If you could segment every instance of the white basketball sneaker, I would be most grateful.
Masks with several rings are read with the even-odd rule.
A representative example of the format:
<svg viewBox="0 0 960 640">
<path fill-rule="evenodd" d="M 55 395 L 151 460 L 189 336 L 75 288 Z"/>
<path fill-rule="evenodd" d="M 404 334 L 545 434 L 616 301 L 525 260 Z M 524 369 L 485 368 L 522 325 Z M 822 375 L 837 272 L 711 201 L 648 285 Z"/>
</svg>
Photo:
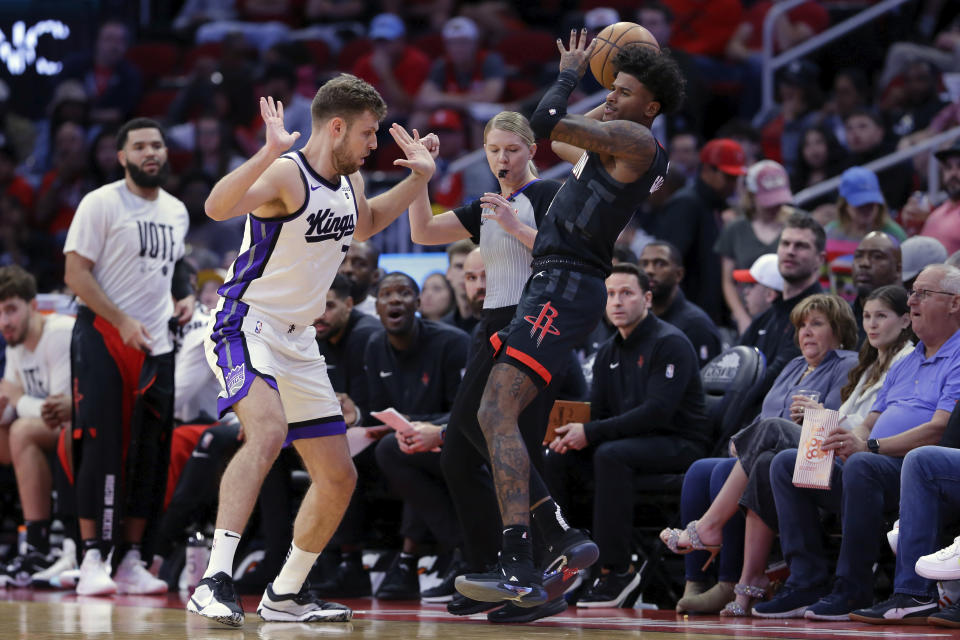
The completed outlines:
<svg viewBox="0 0 960 640">
<path fill-rule="evenodd" d="M 39 589 L 52 589 L 71 588 L 76 584 L 76 579 L 66 584 L 60 580 L 61 575 L 69 571 L 78 571 L 75 542 L 70 538 L 64 538 L 60 554 L 56 561 L 49 567 L 32 575 L 30 586 Z"/>
<path fill-rule="evenodd" d="M 187 607 L 188 611 L 233 627 L 241 627 L 244 620 L 244 614 L 238 598 L 232 577 L 221 571 L 210 577 L 204 578 L 200 581 L 188 602 Z"/>
<path fill-rule="evenodd" d="M 117 592 L 117 584 L 111 579 L 109 561 L 102 559 L 99 549 L 90 549 L 85 552 L 80 569 L 80 576 L 76 588 L 77 595 L 92 596 L 111 595 Z"/>
<path fill-rule="evenodd" d="M 257 612 L 263 620 L 275 622 L 349 622 L 352 618 L 352 610 L 343 605 L 322 600 L 312 592 L 305 589 L 296 594 L 287 594 L 279 595 L 274 592 L 270 582 L 258 607 Z"/>
<path fill-rule="evenodd" d="M 958 536 L 951 545 L 934 553 L 920 557 L 915 564 L 915 571 L 919 576 L 934 580 L 947 581 L 960 579 L 960 536 Z"/>
<path fill-rule="evenodd" d="M 113 578 L 120 594 L 161 594 L 167 592 L 168 586 L 166 582 L 154 576 L 147 570 L 145 562 L 141 558 L 139 550 L 131 549 L 126 554 L 117 569 Z"/>
</svg>

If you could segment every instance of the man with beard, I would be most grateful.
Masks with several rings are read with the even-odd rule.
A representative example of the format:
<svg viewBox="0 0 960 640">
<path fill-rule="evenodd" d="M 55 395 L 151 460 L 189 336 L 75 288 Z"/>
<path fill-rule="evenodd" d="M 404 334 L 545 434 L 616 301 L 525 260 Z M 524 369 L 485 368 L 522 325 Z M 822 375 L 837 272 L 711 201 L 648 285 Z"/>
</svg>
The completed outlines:
<svg viewBox="0 0 960 640">
<path fill-rule="evenodd" d="M 284 129 L 283 106 L 271 97 L 260 97 L 260 107 L 266 130 L 264 146 L 248 160 L 216 183 L 204 207 L 209 217 L 219 221 L 247 215 L 245 239 L 222 287 L 206 355 L 222 386 L 217 408 L 222 413 L 232 407 L 243 425 L 244 442 L 223 473 L 213 546 L 207 569 L 187 605 L 187 610 L 230 626 L 242 626 L 244 616 L 232 578 L 236 549 L 266 476 L 284 446 L 294 446 L 312 480 L 294 522 L 292 546 L 278 575 L 267 587 L 257 611 L 264 620 L 278 622 L 327 622 L 351 620 L 351 609 L 322 600 L 304 586 L 309 571 L 334 532 L 353 494 L 357 475 L 347 445 L 344 416 L 317 345 L 314 322 L 325 310 L 328 290 L 352 242 L 366 240 L 398 217 L 431 178 L 436 166 L 422 141 L 395 124 L 389 130 L 405 157 L 394 160 L 395 166 L 411 169 L 411 173 L 387 192 L 367 201 L 359 168 L 377 145 L 377 132 L 387 107 L 373 86 L 345 73 L 325 82 L 311 103 L 312 128 L 309 139 L 299 152 L 286 152 L 301 134 Z"/>
<path fill-rule="evenodd" d="M 485 266 L 481 252 L 478 247 L 469 253 L 463 263 L 463 273 L 465 294 L 473 315 L 479 317 L 482 313 L 486 292 L 486 277 Z"/>
<path fill-rule="evenodd" d="M 379 251 L 371 243 L 364 241 L 354 241 L 349 248 L 337 273 L 345 275 L 351 285 L 350 295 L 353 302 L 353 308 L 362 313 L 376 317 L 376 295 L 371 295 L 371 289 L 375 294 L 375 289 L 378 279 L 382 273 L 379 268 Z"/>
<path fill-rule="evenodd" d="M 0 331 L 6 343 L 6 366 L 0 388 L 0 464 L 13 464 L 27 533 L 26 548 L 0 572 L 0 586 L 29 587 L 35 574 L 48 571 L 57 559 L 50 552 L 49 538 L 53 476 L 48 459 L 56 447 L 62 425 L 71 421 L 71 408 L 69 351 L 74 319 L 60 314 L 43 315 L 37 311 L 35 278 L 18 266 L 0 267 Z M 76 568 L 75 555 L 71 551 L 60 571 Z"/>
<path fill-rule="evenodd" d="M 385 331 L 374 335 L 369 342 L 364 358 L 367 368 L 371 411 L 381 411 L 391 407 L 407 417 L 417 429 L 418 434 L 388 434 L 376 445 L 376 459 L 390 489 L 404 500 L 404 512 L 401 532 L 404 537 L 402 552 L 388 572 L 375 595 L 381 599 L 414 599 L 420 597 L 417 561 L 428 532 L 437 543 L 440 554 L 449 554 L 460 545 L 461 538 L 455 510 L 443 479 L 439 452 L 432 451 L 442 443 L 442 425 L 447 424 L 466 361 L 469 337 L 465 332 L 443 323 L 420 319 L 414 314 L 419 306 L 419 288 L 414 280 L 403 272 L 394 272 L 382 278 L 377 297 L 377 309 Z M 431 445 L 415 456 L 406 455 L 407 448 L 425 438 L 430 438 Z M 376 418 L 365 424 L 377 424 Z"/>
<path fill-rule="evenodd" d="M 788 217 L 780 237 L 777 250 L 779 272 L 783 279 L 783 289 L 780 297 L 763 313 L 756 317 L 741 337 L 740 344 L 755 347 L 763 353 L 767 364 L 764 375 L 750 391 L 751 397 L 758 400 L 765 395 L 787 362 L 801 354 L 794 340 L 794 328 L 790 320 L 790 313 L 801 300 L 810 295 L 823 292 L 819 279 L 820 271 L 825 261 L 826 236 L 822 226 L 806 213 L 796 212 Z"/>
<path fill-rule="evenodd" d="M 888 285 L 902 286 L 901 261 L 901 252 L 899 247 L 889 235 L 880 231 L 873 231 L 865 236 L 855 250 L 852 271 L 853 280 L 858 295 L 852 304 L 854 316 L 858 326 L 858 348 L 866 337 L 863 327 L 863 305 L 868 296 L 877 288 Z"/>
<path fill-rule="evenodd" d="M 644 246 L 639 261 L 639 265 L 649 279 L 652 296 L 651 312 L 660 319 L 669 323 L 681 330 L 693 344 L 701 367 L 721 352 L 721 342 L 718 330 L 707 314 L 698 306 L 687 300 L 680 287 L 684 274 L 680 252 L 674 245 L 665 241 L 655 241 Z"/>
<path fill-rule="evenodd" d="M 172 316 L 182 325 L 190 319 L 195 301 L 182 258 L 189 217 L 184 204 L 161 188 L 169 170 L 166 142 L 158 122 L 140 117 L 123 124 L 117 136 L 118 160 L 125 170 L 124 178 L 92 191 L 83 198 L 68 231 L 65 246 L 65 282 L 81 300 L 70 346 L 74 404 L 73 430 L 79 524 L 84 554 L 77 591 L 81 595 L 166 592 L 166 584 L 150 575 L 142 565 L 140 545 L 157 508 L 162 504 L 173 419 L 174 381 L 174 350 L 169 328 Z M 110 551 L 119 563 L 112 579 L 107 559 Z"/>
<path fill-rule="evenodd" d="M 949 256 L 960 249 L 960 139 L 949 147 L 934 154 L 941 167 L 941 181 L 949 199 L 932 211 L 923 226 L 920 235 L 933 237 L 940 241 L 946 249 Z"/>
</svg>

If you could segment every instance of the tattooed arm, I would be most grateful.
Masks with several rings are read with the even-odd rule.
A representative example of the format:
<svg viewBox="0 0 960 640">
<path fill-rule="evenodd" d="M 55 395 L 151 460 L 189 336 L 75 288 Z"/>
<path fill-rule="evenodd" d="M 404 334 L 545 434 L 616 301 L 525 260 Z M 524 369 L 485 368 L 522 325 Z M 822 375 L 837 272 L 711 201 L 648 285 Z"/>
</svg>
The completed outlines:
<svg viewBox="0 0 960 640">
<path fill-rule="evenodd" d="M 651 131 L 643 125 L 628 120 L 617 120 L 606 122 L 600 122 L 578 115 L 567 114 L 556 126 L 551 133 L 551 139 L 569 144 L 582 149 L 611 155 L 628 165 L 630 169 L 638 173 L 643 173 L 650 167 L 656 154 L 657 143 Z"/>
</svg>

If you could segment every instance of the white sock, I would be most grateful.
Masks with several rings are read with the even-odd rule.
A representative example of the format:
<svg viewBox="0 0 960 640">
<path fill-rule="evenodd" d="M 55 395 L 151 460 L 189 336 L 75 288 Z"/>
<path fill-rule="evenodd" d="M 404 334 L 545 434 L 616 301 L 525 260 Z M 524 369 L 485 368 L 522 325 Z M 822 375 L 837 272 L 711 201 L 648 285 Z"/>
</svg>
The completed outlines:
<svg viewBox="0 0 960 640">
<path fill-rule="evenodd" d="M 317 558 L 321 554 L 317 552 L 311 552 L 298 548 L 293 542 L 280 572 L 273 582 L 273 591 L 277 594 L 295 594 L 299 592 Z"/>
<path fill-rule="evenodd" d="M 211 577 L 219 572 L 223 572 L 232 577 L 233 575 L 233 565 L 235 553 L 240 539 L 240 534 L 224 529 L 216 529 L 214 534 L 210 558 L 207 568 L 202 578 Z"/>
</svg>

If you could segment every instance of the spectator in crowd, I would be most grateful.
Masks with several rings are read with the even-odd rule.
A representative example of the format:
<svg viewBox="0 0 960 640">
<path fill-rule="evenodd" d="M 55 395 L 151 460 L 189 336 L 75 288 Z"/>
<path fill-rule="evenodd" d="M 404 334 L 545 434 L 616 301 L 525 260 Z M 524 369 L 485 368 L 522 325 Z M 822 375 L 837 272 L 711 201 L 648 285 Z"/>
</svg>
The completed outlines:
<svg viewBox="0 0 960 640">
<path fill-rule="evenodd" d="M 351 244 L 337 273 L 343 274 L 351 282 L 351 296 L 354 308 L 364 313 L 376 316 L 376 288 L 382 272 L 379 268 L 379 251 L 370 241 L 354 241 Z"/>
<path fill-rule="evenodd" d="M 355 308 L 351 294 L 352 288 L 350 280 L 343 274 L 336 275 L 328 291 L 325 312 L 314 322 L 320 353 L 324 358 L 331 385 L 336 393 L 343 409 L 345 423 L 351 426 L 359 425 L 369 413 L 369 394 L 365 359 L 356 356 L 365 352 L 371 336 L 383 330 L 383 325 L 374 317 Z M 335 593 L 340 597 L 359 597 L 371 594 L 370 579 L 362 564 L 361 551 L 367 499 L 364 489 L 375 483 L 379 476 L 377 471 L 372 449 L 368 447 L 353 457 L 358 470 L 358 485 L 334 537 L 334 544 L 339 543 L 339 563 L 335 571 L 318 589 L 323 593 Z"/>
<path fill-rule="evenodd" d="M 35 126 L 26 118 L 14 112 L 11 107 L 10 100 L 11 95 L 9 86 L 4 80 L 0 79 L 0 131 L 5 143 L 13 149 L 17 164 L 24 163 L 33 151 L 36 138 Z"/>
<path fill-rule="evenodd" d="M 756 259 L 749 269 L 735 270 L 732 275 L 734 280 L 741 285 L 742 302 L 745 309 L 751 319 L 755 319 L 771 307 L 774 302 L 779 298 L 784 286 L 783 279 L 778 270 L 778 261 L 776 252 L 763 255 Z"/>
<path fill-rule="evenodd" d="M 779 524 L 768 481 L 769 464 L 778 451 L 798 445 L 804 411 L 809 408 L 835 408 L 842 416 L 842 426 L 848 429 L 859 424 L 867 414 L 890 366 L 913 350 L 906 294 L 902 289 L 889 288 L 871 296 L 867 312 L 872 342 L 861 350 L 859 358 L 850 350 L 840 350 L 842 343 L 856 341 L 854 319 L 848 305 L 838 296 L 821 294 L 807 298 L 797 306 L 792 315 L 804 356 L 795 360 L 793 372 L 786 368 L 766 399 L 760 417 L 731 438 L 737 459 L 706 459 L 695 463 L 685 478 L 684 495 L 692 497 L 706 492 L 706 486 L 693 491 L 708 478 L 703 468 L 729 472 L 722 487 L 716 491 L 708 509 L 684 531 L 666 529 L 661 538 L 675 552 L 702 547 L 717 548 L 718 541 L 740 543 L 739 539 L 727 539 L 728 523 L 737 515 L 741 506 L 747 509 L 743 567 L 736 586 L 716 591 L 737 596 L 720 613 L 726 616 L 748 616 L 751 602 L 764 597 L 768 581 L 764 574 L 768 554 Z M 697 577 L 697 567 L 703 559 L 701 552 L 688 559 L 688 581 Z M 816 390 L 823 402 L 813 401 L 803 395 Z M 704 598 L 690 598 L 684 606 L 695 605 Z M 683 515 L 698 515 L 685 507 Z M 712 605 L 717 607 L 719 599 L 713 599 Z M 726 561 L 722 551 L 721 568 Z M 798 376 L 801 367 L 808 369 Z"/>
<path fill-rule="evenodd" d="M 700 143 L 696 134 L 689 131 L 683 131 L 675 134 L 670 138 L 669 151 L 671 162 L 671 172 L 676 171 L 684 177 L 685 186 L 695 183 L 699 162 Z"/>
<path fill-rule="evenodd" d="M 900 477 L 899 533 L 896 547 L 896 564 L 892 597 L 871 607 L 850 612 L 850 620 L 874 624 L 921 623 L 954 628 L 960 627 L 960 604 L 953 602 L 939 609 L 937 581 L 957 580 L 957 552 L 960 545 L 955 538 L 953 545 L 935 552 L 945 526 L 958 511 L 955 471 L 960 463 L 960 451 L 951 446 L 922 446 L 908 452 L 904 457 Z"/>
<path fill-rule="evenodd" d="M 739 0 L 721 0 L 704 4 L 690 0 L 665 0 L 665 4 L 671 9 L 676 26 L 671 41 L 671 47 L 693 55 L 720 58 L 724 55 L 726 46 L 743 17 L 743 3 Z"/>
<path fill-rule="evenodd" d="M 464 275 L 463 266 L 467 255 L 477 247 L 471 239 L 465 238 L 454 242 L 447 246 L 446 251 L 448 259 L 448 268 L 445 275 L 453 288 L 456 295 L 456 305 L 453 311 L 443 321 L 456 327 L 470 334 L 480 319 L 473 315 L 472 308 L 467 298 L 464 283 Z"/>
<path fill-rule="evenodd" d="M 751 166 L 747 171 L 745 183 L 746 188 L 742 195 L 745 217 L 726 225 L 721 232 L 713 248 L 720 257 L 722 273 L 721 278 L 724 300 L 730 310 L 738 333 L 744 332 L 752 320 L 741 302 L 732 275 L 734 270 L 749 268 L 759 256 L 776 251 L 779 236 L 784 226 L 784 220 L 790 212 L 788 205 L 793 199 L 786 171 L 780 163 L 770 160 L 763 160 Z"/>
<path fill-rule="evenodd" d="M 667 241 L 654 241 L 645 246 L 639 260 L 639 266 L 648 279 L 651 296 L 650 310 L 657 318 L 674 326 L 684 334 L 694 347 L 698 360 L 698 367 L 702 367 L 721 351 L 721 340 L 717 328 L 704 311 L 688 300 L 679 287 L 685 274 L 679 251 Z"/>
<path fill-rule="evenodd" d="M 713 139 L 701 149 L 699 175 L 695 184 L 676 192 L 655 216 L 646 230 L 657 238 L 671 242 L 681 253 L 685 270 L 684 287 L 687 298 L 704 310 L 715 323 L 719 323 L 722 315 L 721 271 L 719 258 L 713 249 L 720 232 L 720 212 L 726 208 L 726 201 L 736 190 L 739 176 L 746 174 L 745 157 L 740 145 L 731 139 Z"/>
<path fill-rule="evenodd" d="M 9 144 L 0 144 L 0 197 L 11 198 L 16 200 L 25 212 L 32 213 L 35 199 L 34 189 L 25 178 L 17 174 L 17 165 L 16 150 Z"/>
<path fill-rule="evenodd" d="M 852 167 L 843 172 L 839 188 L 839 198 L 837 202 L 837 218 L 826 226 L 828 256 L 836 256 L 850 254 L 868 232 L 881 231 L 891 236 L 898 242 L 906 241 L 906 232 L 892 219 L 876 173 L 862 167 Z"/>
<path fill-rule="evenodd" d="M 406 43 L 406 28 L 401 18 L 391 13 L 380 13 L 370 23 L 367 35 L 372 44 L 372 51 L 355 61 L 351 73 L 373 85 L 383 96 L 388 105 L 388 117 L 394 121 L 405 122 L 413 107 L 413 103 L 432 66 L 430 60 L 421 50 Z"/>
<path fill-rule="evenodd" d="M 846 151 L 829 127 L 822 124 L 809 127 L 803 134 L 794 165 L 791 183 L 794 192 L 798 192 L 818 184 L 841 173 L 845 164 Z M 836 217 L 835 208 L 836 192 L 831 192 L 814 199 L 806 201 L 804 205 L 818 219 L 823 227 Z M 823 205 L 828 205 L 829 213 L 823 213 L 818 209 Z"/>
<path fill-rule="evenodd" d="M 443 318 L 452 312 L 455 305 L 455 294 L 451 285 L 443 273 L 437 272 L 430 274 L 424 281 L 421 293 L 420 315 L 426 320 L 443 321 Z"/>
<path fill-rule="evenodd" d="M 31 174 L 42 177 L 45 172 L 51 169 L 54 161 L 54 142 L 56 133 L 64 122 L 76 123 L 84 132 L 89 125 L 89 102 L 83 87 L 78 80 L 65 80 L 56 86 L 53 96 L 47 106 L 46 118 L 37 122 L 37 135 L 31 156 L 28 160 Z"/>
<path fill-rule="evenodd" d="M 283 104 L 283 116 L 285 129 L 290 132 L 300 132 L 300 136 L 292 145 L 290 150 L 299 150 L 305 144 L 311 130 L 311 100 L 296 92 L 297 80 L 296 69 L 290 62 L 283 60 L 272 63 L 265 68 L 261 77 L 260 91 L 265 95 L 271 96 Z M 247 155 L 252 155 L 261 147 L 264 130 L 261 122 L 257 121 L 256 135 L 245 135 L 240 138 L 241 144 L 246 146 Z"/>
<path fill-rule="evenodd" d="M 63 70 L 59 77 L 63 79 L 75 79 L 80 81 L 90 102 L 90 118 L 93 123 L 105 125 L 118 125 L 131 116 L 140 99 L 143 87 L 141 72 L 125 58 L 130 41 L 129 31 L 125 23 L 115 20 L 109 20 L 100 25 L 93 53 L 77 53 L 65 60 Z"/>
<path fill-rule="evenodd" d="M 677 112 L 667 117 L 670 131 L 699 131 L 702 127 L 704 116 L 704 108 L 707 93 L 703 77 L 699 71 L 696 59 L 688 52 L 678 48 L 673 44 L 674 14 L 668 5 L 655 0 L 645 0 L 636 11 L 636 22 L 650 31 L 662 48 L 670 48 L 672 57 L 676 60 L 686 80 L 686 94 L 684 103 Z M 688 167 L 692 178 L 696 167 L 696 156 Z M 614 20 L 599 27 L 601 28 L 619 20 Z M 675 163 L 671 149 L 671 164 Z M 687 26 L 682 23 L 681 28 Z"/>
<path fill-rule="evenodd" d="M 912 289 L 913 281 L 923 269 L 930 265 L 940 264 L 946 262 L 948 254 L 942 243 L 935 238 L 924 236 L 915 236 L 908 239 L 901 244 L 902 265 L 902 274 L 904 287 L 908 290 Z"/>
<path fill-rule="evenodd" d="M 55 133 L 52 159 L 53 168 L 45 174 L 39 188 L 33 222 L 34 227 L 46 233 L 57 247 L 62 246 L 63 239 L 70 225 L 80 201 L 91 185 L 89 181 L 89 157 L 83 129 L 73 122 L 64 122 Z"/>
<path fill-rule="evenodd" d="M 829 491 L 795 488 L 792 479 L 797 449 L 781 450 L 771 463 L 770 476 L 781 533 L 781 545 L 791 572 L 782 590 L 772 600 L 754 605 L 753 614 L 762 617 L 803 617 L 819 620 L 845 620 L 852 611 L 872 605 L 872 568 L 880 549 L 880 537 L 875 534 L 883 528 L 883 513 L 899 506 L 901 469 L 904 455 L 919 446 L 938 443 L 960 394 L 960 381 L 956 376 L 960 363 L 960 270 L 936 264 L 923 270 L 916 280 L 909 299 L 912 327 L 920 341 L 915 350 L 890 371 L 866 419 L 851 431 L 842 431 L 826 437 L 822 447 L 836 454 Z M 818 509 L 840 512 L 843 534 L 834 583 L 831 590 Z"/>
<path fill-rule="evenodd" d="M 607 281 L 607 313 L 619 333 L 602 345 L 595 362 L 591 398 L 591 420 L 586 423 L 571 423 L 558 427 L 545 461 L 549 482 L 560 504 L 569 508 L 572 491 L 592 488 L 594 509 L 592 530 L 600 550 L 601 573 L 596 581 L 578 601 L 580 607 L 619 606 L 640 582 L 640 574 L 630 562 L 630 518 L 623 517 L 634 510 L 633 480 L 635 473 L 678 473 L 707 452 L 711 442 L 711 426 L 706 416 L 697 355 L 683 332 L 649 313 L 653 295 L 648 277 L 633 264 L 614 265 Z"/>
<path fill-rule="evenodd" d="M 123 178 L 123 170 L 117 159 L 116 144 L 117 131 L 112 128 L 104 128 L 99 131 L 90 143 L 89 150 L 88 165 L 90 169 L 91 186 L 98 187 Z"/>
<path fill-rule="evenodd" d="M 237 16 L 235 0 L 186 0 L 172 22 L 172 26 L 175 31 L 191 39 L 193 34 L 197 27 L 208 22 L 234 20 Z"/>
<path fill-rule="evenodd" d="M 902 287 L 902 259 L 899 243 L 887 233 L 880 231 L 872 231 L 863 238 L 854 252 L 852 269 L 853 283 L 856 288 L 856 297 L 852 304 L 853 311 L 858 327 L 858 346 L 863 344 L 866 337 L 863 322 L 864 303 L 875 290 L 881 287 L 894 285 Z"/>
<path fill-rule="evenodd" d="M 894 144 L 887 140 L 887 134 L 881 117 L 872 111 L 860 110 L 849 114 L 844 122 L 848 148 L 850 152 L 847 162 L 848 167 L 862 166 L 894 151 Z M 898 210 L 903 206 L 912 191 L 913 183 L 912 166 L 908 163 L 901 163 L 877 172 L 884 200 L 892 210 Z"/>
<path fill-rule="evenodd" d="M 793 338 L 794 334 L 790 319 L 793 308 L 806 297 L 823 292 L 819 279 L 819 274 L 825 260 L 825 233 L 818 223 L 804 213 L 796 212 L 787 217 L 777 248 L 778 268 L 783 281 L 782 295 L 770 308 L 755 319 L 741 337 L 740 344 L 758 348 L 764 356 L 767 364 L 764 375 L 750 392 L 752 397 L 758 399 L 766 394 L 787 363 L 800 354 Z"/>
<path fill-rule="evenodd" d="M 911 64 L 917 61 L 929 62 L 941 72 L 956 71 L 960 64 L 960 15 L 956 15 L 949 22 L 928 44 L 904 41 L 894 43 L 887 51 L 885 60 L 878 84 L 883 89 L 889 87 L 898 76 L 902 76 Z"/>
<path fill-rule="evenodd" d="M 845 148 L 847 143 L 844 123 L 847 117 L 856 111 L 868 109 L 872 103 L 869 80 L 862 69 L 854 67 L 847 67 L 837 71 L 834 77 L 831 95 L 821 111 L 823 118 L 821 125 L 832 132 L 839 143 Z M 827 177 L 840 173 L 836 171 Z"/>
<path fill-rule="evenodd" d="M 948 197 L 946 201 L 930 213 L 923 223 L 921 235 L 935 238 L 940 241 L 949 254 L 954 253 L 960 249 L 960 141 L 956 141 L 949 147 L 935 153 L 935 157 L 940 165 L 941 175 L 941 183 Z"/>
<path fill-rule="evenodd" d="M 468 18 L 459 16 L 449 20 L 444 26 L 442 32 L 445 50 L 444 56 L 433 63 L 427 78 L 423 83 L 415 101 L 416 112 L 411 116 L 410 127 L 425 131 L 430 112 L 444 107 L 466 113 L 475 103 L 497 103 L 501 98 L 505 84 L 505 73 L 503 60 L 498 53 L 482 49 L 476 24 Z"/>
<path fill-rule="evenodd" d="M 932 63 L 920 59 L 909 64 L 904 74 L 903 96 L 893 105 L 888 106 L 890 121 L 893 122 L 892 132 L 899 138 L 927 128 L 933 119 L 947 103 L 939 98 L 939 73 Z"/>
<path fill-rule="evenodd" d="M 804 131 L 816 122 L 820 115 L 819 110 L 822 106 L 823 98 L 819 83 L 820 68 L 813 63 L 804 59 L 793 60 L 778 75 L 776 83 L 779 112 L 766 122 L 761 129 L 763 153 L 765 157 L 783 163 L 789 173 L 794 170 L 793 163 L 797 157 Z"/>
<path fill-rule="evenodd" d="M 244 159 L 238 152 L 229 131 L 224 124 L 211 110 L 195 119 L 193 126 L 193 157 L 185 172 L 193 170 L 202 171 L 216 180 L 233 170 L 243 163 Z M 285 117 L 288 112 L 286 102 L 284 102 Z"/>
<path fill-rule="evenodd" d="M 193 312 L 194 302 L 187 271 L 178 262 L 182 257 L 189 218 L 183 204 L 159 188 L 168 169 L 166 145 L 159 124 L 146 118 L 128 121 L 118 133 L 118 158 L 125 171 L 125 180 L 103 186 L 84 197 L 70 226 L 64 249 L 66 257 L 65 281 L 82 301 L 71 343 L 74 397 L 74 439 L 80 450 L 75 476 L 84 556 L 77 591 L 80 595 L 104 595 L 118 592 L 136 594 L 166 592 L 167 584 L 151 576 L 141 564 L 140 544 L 154 510 L 161 505 L 173 414 L 174 371 L 173 348 L 167 329 L 172 316 L 183 325 Z M 120 564 L 112 579 L 108 556 L 111 551 Z M 106 489 L 117 478 L 125 479 L 111 491 Z"/>
<path fill-rule="evenodd" d="M 52 473 L 49 458 L 56 449 L 62 427 L 71 421 L 72 401 L 70 379 L 70 343 L 74 321 L 72 317 L 60 314 L 43 315 L 37 310 L 35 278 L 19 266 L 0 267 L 0 330 L 6 343 L 5 357 L 6 363 L 0 390 L 0 462 L 13 465 L 26 531 L 26 545 L 18 550 L 16 557 L 0 571 L 0 582 L 5 587 L 30 587 L 33 576 L 51 568 L 57 560 L 50 547 Z M 58 570 L 76 569 L 76 558 L 75 554 L 59 565 Z"/>
<path fill-rule="evenodd" d="M 370 338 L 365 354 L 370 411 L 381 411 L 391 407 L 405 415 L 415 428 L 431 428 L 420 423 L 446 424 L 466 361 L 469 336 L 455 327 L 417 318 L 415 313 L 419 306 L 419 287 L 407 274 L 395 272 L 382 277 L 377 294 L 377 308 L 384 330 Z M 455 511 L 443 484 L 439 454 L 420 454 L 430 459 L 428 484 L 432 489 L 427 496 L 422 481 L 416 487 L 400 482 L 398 467 L 410 469 L 403 458 L 395 435 L 387 434 L 377 445 L 377 460 L 392 490 L 404 499 L 404 518 L 401 532 L 404 537 L 404 547 L 375 594 L 378 599 L 410 599 L 419 597 L 419 581 L 417 567 L 420 546 L 425 542 L 427 530 L 447 552 L 459 545 L 460 537 Z M 370 426 L 378 421 L 371 417 L 364 422 Z"/>
</svg>

